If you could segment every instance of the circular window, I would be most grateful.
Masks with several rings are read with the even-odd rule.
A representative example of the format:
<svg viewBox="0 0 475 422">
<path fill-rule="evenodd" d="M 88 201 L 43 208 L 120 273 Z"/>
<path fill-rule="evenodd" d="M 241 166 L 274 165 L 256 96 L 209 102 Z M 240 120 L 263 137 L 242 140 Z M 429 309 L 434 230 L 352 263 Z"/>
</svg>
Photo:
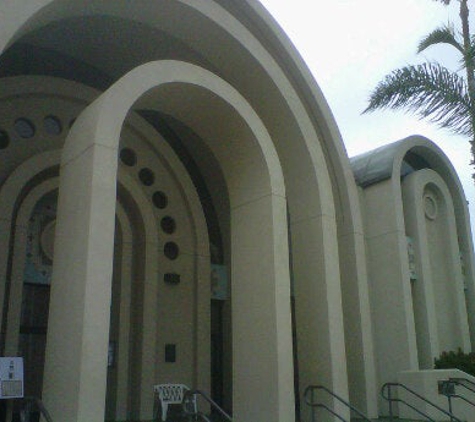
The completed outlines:
<svg viewBox="0 0 475 422">
<path fill-rule="evenodd" d="M 176 228 L 176 224 L 175 220 L 171 217 L 170 216 L 166 216 L 162 218 L 161 223 L 161 227 L 164 232 L 168 234 L 171 234 L 175 232 Z"/>
<path fill-rule="evenodd" d="M 139 172 L 138 176 L 143 185 L 148 186 L 149 186 L 153 185 L 155 178 L 153 171 L 148 168 L 142 168 Z"/>
<path fill-rule="evenodd" d="M 437 201 L 433 194 L 428 193 L 424 195 L 424 208 L 425 214 L 428 219 L 433 220 L 437 217 L 438 209 L 437 205 Z"/>
<path fill-rule="evenodd" d="M 120 152 L 120 159 L 124 165 L 130 166 L 134 166 L 135 165 L 137 161 L 137 157 L 135 151 L 129 148 L 123 148 Z"/>
<path fill-rule="evenodd" d="M 153 194 L 152 199 L 153 203 L 155 207 L 159 209 L 163 209 L 167 207 L 168 203 L 168 198 L 166 194 L 160 191 L 157 191 Z"/>
<path fill-rule="evenodd" d="M 0 149 L 4 149 L 8 147 L 10 139 L 8 133 L 5 131 L 0 129 Z"/>
<path fill-rule="evenodd" d="M 32 138 L 35 134 L 36 129 L 35 128 L 34 124 L 28 119 L 24 118 L 20 118 L 15 121 L 14 126 L 16 133 L 22 138 L 27 139 Z"/>
<path fill-rule="evenodd" d="M 167 258 L 171 260 L 175 260 L 178 257 L 179 253 L 179 248 L 177 244 L 173 242 L 167 242 L 164 247 L 164 253 Z"/>
<path fill-rule="evenodd" d="M 56 136 L 62 133 L 62 125 L 60 119 L 55 116 L 49 115 L 51 116 L 46 116 L 43 121 L 43 126 L 46 133 L 50 135 Z"/>
</svg>

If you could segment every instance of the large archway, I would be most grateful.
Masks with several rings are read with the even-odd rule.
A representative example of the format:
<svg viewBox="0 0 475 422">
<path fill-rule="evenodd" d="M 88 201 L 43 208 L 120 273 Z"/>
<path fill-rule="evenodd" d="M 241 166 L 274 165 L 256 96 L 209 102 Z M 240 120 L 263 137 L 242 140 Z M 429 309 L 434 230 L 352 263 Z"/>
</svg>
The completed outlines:
<svg viewBox="0 0 475 422">
<path fill-rule="evenodd" d="M 108 315 L 103 312 L 110 302 L 111 259 L 113 242 L 113 229 L 109 219 L 115 208 L 115 194 L 118 142 L 123 121 L 134 103 L 154 103 L 190 126 L 208 140 L 223 169 L 230 197 L 231 210 L 232 290 L 233 318 L 234 414 L 237 420 L 252 419 L 273 415 L 275 420 L 290 420 L 294 414 L 292 383 L 292 358 L 290 320 L 290 290 L 287 241 L 281 230 L 286 228 L 286 204 L 280 166 L 266 131 L 253 111 L 231 87 L 207 71 L 185 63 L 167 61 L 147 64 L 131 72 L 87 108 L 80 116 L 72 128 L 63 151 L 56 240 L 55 262 L 45 374 L 45 400 L 53 415 L 71 420 L 86 417 L 100 419 L 104 390 L 106 337 L 108 330 Z M 62 350 L 68 350 L 79 341 L 82 347 L 94 348 L 96 359 L 86 361 L 75 354 L 62 354 Z M 64 332 L 64 317 L 74 326 L 73 332 L 80 333 L 79 339 Z M 86 226 L 86 236 L 76 237 L 72 243 L 68 234 Z M 59 393 L 69 398 L 67 410 L 57 399 Z M 95 386 L 77 394 L 77 388 L 83 383 Z M 262 388 L 267 388 L 269 398 L 255 397 Z M 150 413 L 150 402 L 142 407 L 143 414 Z M 255 305 L 249 306 L 252 298 L 257 299 Z M 84 264 L 80 267 L 74 264 L 79 261 Z M 57 371 L 58 366 L 65 371 Z"/>
<path fill-rule="evenodd" d="M 152 398 L 151 382 L 142 382 L 142 372 L 157 382 L 180 381 L 191 386 L 198 382 L 208 392 L 209 366 L 207 337 L 209 321 L 209 255 L 206 225 L 198 196 L 186 170 L 169 145 L 144 119 L 132 113 L 127 119 L 121 133 L 118 178 L 119 188 L 117 213 L 121 235 L 116 238 L 121 260 L 113 259 L 123 269 L 119 272 L 121 293 L 116 297 L 123 302 L 129 301 L 131 292 L 135 298 L 132 305 L 120 304 L 119 321 L 109 339 L 116 344 L 116 364 L 107 368 L 108 376 L 114 373 L 116 393 L 109 406 L 116 414 L 112 419 L 126 419 L 140 413 L 141 402 L 150 402 Z M 38 350 L 35 362 L 30 362 L 31 354 L 23 354 L 24 348 L 18 345 L 19 330 L 44 335 L 47 328 L 38 320 L 39 325 L 19 327 L 20 313 L 30 316 L 38 306 L 47 313 L 47 302 L 42 295 L 22 310 L 22 286 L 35 284 L 28 290 L 49 290 L 48 276 L 41 276 L 38 282 L 25 276 L 25 244 L 34 243 L 34 273 L 50 272 L 51 265 L 36 265 L 41 260 L 43 243 L 49 244 L 54 230 L 45 230 L 40 220 L 45 220 L 41 215 L 33 230 L 28 231 L 29 221 L 36 204 L 47 191 L 58 187 L 57 178 L 60 160 L 60 148 L 69 129 L 68 124 L 86 104 L 87 89 L 63 80 L 31 77 L 23 79 L 21 87 L 15 84 L 16 78 L 4 81 L 5 95 L 10 95 L 17 100 L 14 110 L 5 102 L 1 105 L 3 121 L 15 121 L 20 117 L 35 126 L 36 134 L 32 139 L 23 139 L 11 131 L 12 142 L 5 150 L 12 158 L 9 164 L 17 168 L 9 174 L 9 168 L 2 168 L 2 185 L 0 189 L 0 199 L 2 214 L 2 245 L 8 253 L 2 255 L 1 276 L 8 282 L 2 285 L 6 292 L 2 335 L 3 353 L 25 356 L 28 369 L 26 393 L 41 397 L 42 350 Z M 181 358 L 175 368 L 149 366 L 149 356 L 157 356 L 165 343 L 176 342 L 178 330 Z M 55 121 L 64 129 L 53 135 L 42 127 L 44 116 L 54 116 Z M 163 246 L 176 243 L 181 255 L 173 261 L 164 256 Z M 167 273 L 180 275 L 184 281 L 178 288 L 164 283 Z M 142 176 L 144 168 L 152 168 L 158 183 L 151 184 Z M 29 152 L 29 160 L 15 153 L 19 149 Z M 57 213 L 52 210 L 47 213 L 48 222 L 53 221 Z M 131 150 L 135 156 L 134 166 L 126 157 Z M 32 383 L 31 366 L 39 371 Z M 130 375 L 130 362 L 134 362 L 135 373 Z M 147 307 L 147 299 L 158 295 L 157 301 L 150 300 Z M 42 153 L 27 148 L 32 144 Z M 46 204 L 56 206 L 56 198 Z M 178 316 L 169 311 L 181 309 Z M 182 329 L 169 330 L 174 324 Z M 131 340 L 134 345 L 132 354 L 129 344 Z M 157 330 L 157 338 L 149 335 Z M 136 333 L 129 333 L 132 324 Z M 135 235 L 126 236 L 133 229 Z M 156 342 L 158 353 L 152 347 Z M 30 102 L 33 91 L 35 101 Z M 131 305 L 135 314 L 131 318 Z M 44 311 L 39 317 L 46 319 Z"/>
<path fill-rule="evenodd" d="M 162 59 L 174 59 L 193 63 L 218 75 L 236 89 L 254 109 L 270 134 L 284 174 L 289 216 L 290 235 L 295 258 L 292 264 L 295 300 L 296 333 L 298 349 L 300 392 L 309 384 L 322 383 L 347 397 L 348 384 L 345 347 L 349 347 L 352 389 L 359 403 L 370 403 L 373 394 L 371 332 L 366 306 L 366 279 L 360 217 L 357 204 L 357 194 L 339 134 L 322 94 L 296 52 L 272 19 L 256 1 L 245 1 L 238 4 L 226 1 L 191 2 L 176 0 L 164 2 L 146 1 L 132 7 L 126 3 L 94 1 L 86 8 L 73 1 L 33 1 L 28 9 L 12 15 L 12 28 L 5 28 L 6 61 L 11 65 L 5 70 L 8 75 L 32 72 L 59 76 L 88 84 L 104 90 L 133 68 L 148 61 Z M 342 290 L 346 330 L 348 342 L 345 346 L 342 313 Z M 130 45 L 130 39 L 142 47 L 137 49 Z M 5 14 L 10 16 L 10 6 L 5 6 Z M 19 57 L 28 59 L 27 67 Z"/>
</svg>

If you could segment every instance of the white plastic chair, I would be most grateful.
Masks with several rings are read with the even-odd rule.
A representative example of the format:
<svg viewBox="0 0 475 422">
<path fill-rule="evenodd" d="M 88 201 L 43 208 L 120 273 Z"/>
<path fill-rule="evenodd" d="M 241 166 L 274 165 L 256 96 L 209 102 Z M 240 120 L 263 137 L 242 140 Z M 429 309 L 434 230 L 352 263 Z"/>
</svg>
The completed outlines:
<svg viewBox="0 0 475 422">
<path fill-rule="evenodd" d="M 168 410 L 168 406 L 177 404 L 181 405 L 186 391 L 189 391 L 189 389 L 186 385 L 180 384 L 159 384 L 154 386 L 154 391 L 158 396 L 161 406 L 162 418 L 160 419 L 164 422 L 166 421 Z M 191 403 L 194 408 L 195 413 L 197 410 L 196 398 L 194 396 Z"/>
</svg>

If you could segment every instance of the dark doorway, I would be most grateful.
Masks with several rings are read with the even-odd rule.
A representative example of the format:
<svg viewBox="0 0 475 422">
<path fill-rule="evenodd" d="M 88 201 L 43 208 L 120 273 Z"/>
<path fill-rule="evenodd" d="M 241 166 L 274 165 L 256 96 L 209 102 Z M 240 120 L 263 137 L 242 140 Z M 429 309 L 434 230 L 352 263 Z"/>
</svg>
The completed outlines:
<svg viewBox="0 0 475 422">
<path fill-rule="evenodd" d="M 43 375 L 44 369 L 47 327 L 50 291 L 50 285 L 32 284 L 25 283 L 23 287 L 23 293 L 19 343 L 19 355 L 24 357 L 24 392 L 25 396 L 32 396 L 41 398 L 42 394 Z"/>
</svg>

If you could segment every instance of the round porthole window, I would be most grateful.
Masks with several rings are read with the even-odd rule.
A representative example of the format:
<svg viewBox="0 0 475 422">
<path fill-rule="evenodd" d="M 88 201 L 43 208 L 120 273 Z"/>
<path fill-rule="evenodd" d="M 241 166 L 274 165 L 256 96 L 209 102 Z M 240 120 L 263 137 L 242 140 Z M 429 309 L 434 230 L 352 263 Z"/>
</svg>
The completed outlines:
<svg viewBox="0 0 475 422">
<path fill-rule="evenodd" d="M 135 165 L 137 161 L 137 157 L 135 151 L 129 148 L 123 148 L 120 152 L 120 159 L 123 164 L 130 167 Z"/>
<path fill-rule="evenodd" d="M 168 198 L 166 194 L 164 192 L 160 191 L 155 191 L 152 197 L 152 201 L 155 207 L 159 209 L 163 209 L 167 207 L 168 203 Z"/>
<path fill-rule="evenodd" d="M 424 210 L 425 214 L 428 219 L 433 220 L 437 217 L 438 212 L 437 201 L 433 194 L 427 193 L 424 195 L 423 202 Z"/>
<path fill-rule="evenodd" d="M 29 119 L 25 118 L 19 118 L 15 121 L 14 125 L 14 128 L 17 134 L 22 138 L 27 139 L 32 138 L 35 134 L 36 129 L 34 125 Z"/>
<path fill-rule="evenodd" d="M 6 149 L 8 146 L 10 141 L 8 133 L 5 131 L 0 129 L 0 149 Z"/>
<path fill-rule="evenodd" d="M 149 186 L 153 185 L 155 178 L 153 171 L 148 168 L 142 168 L 139 172 L 138 176 L 143 185 L 148 186 Z"/>
<path fill-rule="evenodd" d="M 175 220 L 171 217 L 170 216 L 166 216 L 162 218 L 161 223 L 161 227 L 164 232 L 168 234 L 171 234 L 175 232 L 176 228 L 176 224 Z"/>
<path fill-rule="evenodd" d="M 167 258 L 171 260 L 175 260 L 178 257 L 179 253 L 179 248 L 177 244 L 173 242 L 167 242 L 164 247 L 164 253 Z"/>
<path fill-rule="evenodd" d="M 58 117 L 51 115 L 45 117 L 43 121 L 43 125 L 45 132 L 49 135 L 51 135 L 56 136 L 61 134 L 62 130 L 62 126 L 61 122 Z"/>
</svg>

